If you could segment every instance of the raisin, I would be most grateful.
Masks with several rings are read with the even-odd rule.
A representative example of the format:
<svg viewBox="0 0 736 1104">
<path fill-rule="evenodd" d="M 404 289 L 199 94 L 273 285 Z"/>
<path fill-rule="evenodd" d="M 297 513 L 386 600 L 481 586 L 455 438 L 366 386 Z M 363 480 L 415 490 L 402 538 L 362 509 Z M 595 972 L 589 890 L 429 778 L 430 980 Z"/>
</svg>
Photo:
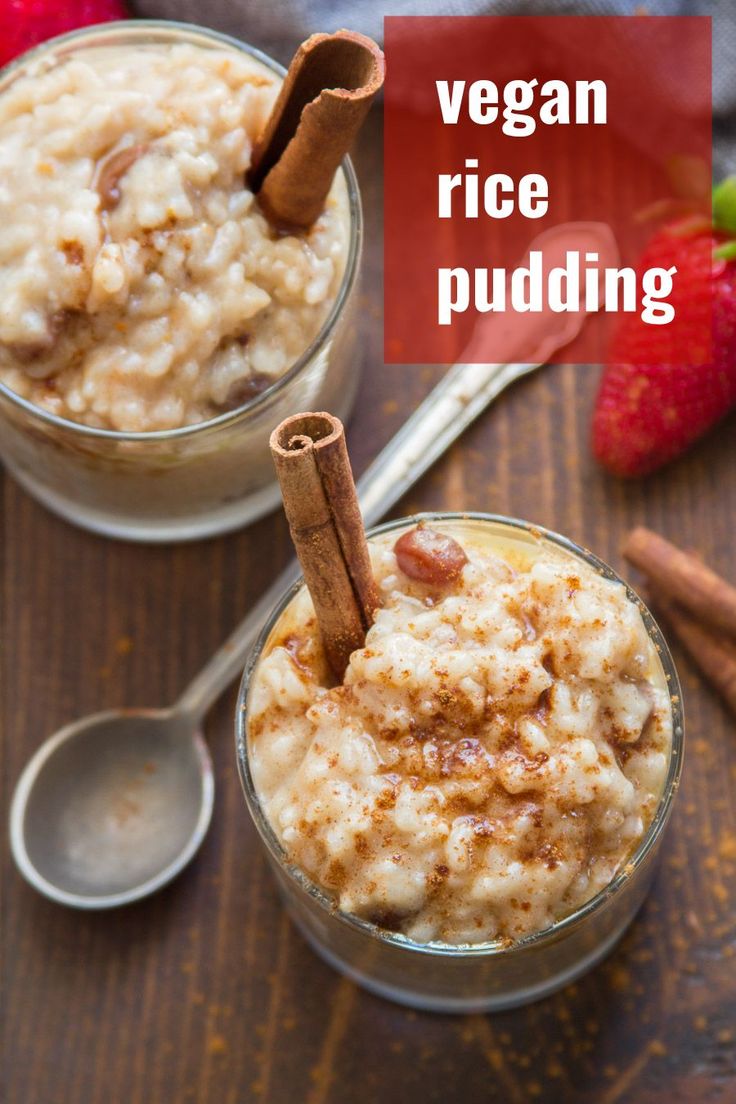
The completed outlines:
<svg viewBox="0 0 736 1104">
<path fill-rule="evenodd" d="M 437 586 L 443 586 L 454 582 L 459 578 L 468 559 L 464 550 L 454 539 L 427 527 L 420 526 L 403 534 L 396 542 L 394 550 L 400 570 L 410 578 L 422 583 Z"/>
<path fill-rule="evenodd" d="M 226 411 L 234 410 L 260 395 L 274 382 L 273 377 L 255 371 L 250 375 L 234 382 L 229 389 L 225 400 L 222 406 Z M 240 345 L 242 339 L 236 339 Z"/>
<path fill-rule="evenodd" d="M 113 210 L 121 200 L 120 180 L 132 166 L 148 149 L 147 145 L 139 144 L 126 147 L 114 153 L 98 166 L 98 172 L 96 184 L 103 210 Z"/>
</svg>

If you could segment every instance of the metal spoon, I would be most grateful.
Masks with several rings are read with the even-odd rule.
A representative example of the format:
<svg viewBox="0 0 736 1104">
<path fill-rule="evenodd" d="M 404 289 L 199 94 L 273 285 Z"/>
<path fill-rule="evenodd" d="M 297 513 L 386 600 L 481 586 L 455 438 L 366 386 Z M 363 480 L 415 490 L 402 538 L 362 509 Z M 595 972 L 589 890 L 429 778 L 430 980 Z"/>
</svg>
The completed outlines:
<svg viewBox="0 0 736 1104">
<path fill-rule="evenodd" d="M 210 822 L 214 796 L 213 766 L 201 731 L 202 719 L 224 690 L 240 673 L 260 627 L 284 592 L 300 575 L 294 562 L 278 578 L 171 708 L 160 710 L 117 710 L 94 714 L 62 728 L 39 748 L 24 770 L 16 786 L 10 813 L 11 849 L 20 872 L 38 891 L 57 902 L 84 909 L 101 909 L 128 903 L 154 892 L 178 874 L 198 850 Z M 452 367 L 359 480 L 358 493 L 367 527 L 376 523 L 508 385 L 542 365 L 555 349 L 569 342 L 582 324 L 583 316 L 560 316 L 558 332 L 546 338 L 540 362 L 490 365 L 463 364 Z"/>
</svg>

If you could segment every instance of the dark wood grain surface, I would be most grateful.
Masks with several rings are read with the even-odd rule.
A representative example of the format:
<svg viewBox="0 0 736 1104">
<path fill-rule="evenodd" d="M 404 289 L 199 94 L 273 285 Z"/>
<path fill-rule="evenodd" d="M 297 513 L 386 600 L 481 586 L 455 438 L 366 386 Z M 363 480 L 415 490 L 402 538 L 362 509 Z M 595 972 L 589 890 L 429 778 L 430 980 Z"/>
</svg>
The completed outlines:
<svg viewBox="0 0 736 1104">
<path fill-rule="evenodd" d="M 736 1100 L 736 735 L 733 722 L 678 652 L 685 691 L 689 734 L 684 779 L 656 883 L 642 913 L 608 962 L 562 993 L 523 1010 L 492 1016 L 447 1017 L 410 1012 L 359 991 L 320 962 L 292 928 L 279 905 L 241 795 L 233 754 L 233 691 L 213 711 L 206 726 L 216 766 L 217 800 L 213 824 L 199 857 L 176 882 L 151 900 L 114 912 L 87 916 L 49 903 L 21 882 L 4 847 L 3 943 L 5 1064 L 0 1098 L 14 1104 L 241 1104 L 248 1101 L 365 1104 L 409 1101 L 522 1102 L 714 1102 Z M 236 535 L 180 547 L 143 547 L 96 538 L 57 521 L 6 479 L 3 503 L 3 781 L 6 800 L 28 756 L 47 733 L 83 713 L 109 706 L 165 704 L 174 698 L 291 554 L 283 518 L 277 514 Z M 625 485 L 604 477 L 588 456 L 588 425 L 597 372 L 585 367 L 551 366 L 505 395 L 395 511 L 434 508 L 488 510 L 522 516 L 566 533 L 621 569 L 619 546 L 629 526 L 642 521 L 700 552 L 721 571 L 736 575 L 736 422 L 732 419 L 682 460 L 646 482 Z M 437 370 L 383 367 L 381 347 L 381 220 L 379 119 L 373 118 L 357 153 L 368 221 L 363 301 L 364 376 L 348 440 L 360 471 L 430 387 Z"/>
</svg>

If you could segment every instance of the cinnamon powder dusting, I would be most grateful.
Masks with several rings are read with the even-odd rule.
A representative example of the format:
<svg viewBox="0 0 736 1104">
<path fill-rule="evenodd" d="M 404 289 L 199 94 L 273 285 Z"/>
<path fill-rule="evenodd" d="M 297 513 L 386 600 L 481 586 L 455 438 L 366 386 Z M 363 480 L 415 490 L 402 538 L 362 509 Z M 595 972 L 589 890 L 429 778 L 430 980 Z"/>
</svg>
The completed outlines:
<svg viewBox="0 0 736 1104">
<path fill-rule="evenodd" d="M 464 540 L 458 524 L 441 533 L 460 549 L 464 561 L 457 575 L 403 570 L 400 543 L 421 531 L 414 528 L 395 542 L 387 535 L 373 544 L 371 559 L 382 603 L 364 646 L 352 653 L 343 681 L 334 688 L 318 674 L 310 648 L 308 599 L 296 599 L 260 668 L 259 706 L 249 718 L 255 780 L 266 813 L 293 861 L 334 896 L 338 907 L 420 941 L 509 943 L 568 914 L 602 889 L 630 859 L 657 806 L 667 768 L 671 736 L 671 717 L 665 681 L 638 611 L 621 588 L 565 554 L 505 555 L 503 546 Z M 284 679 L 292 698 L 275 712 L 273 690 Z"/>
</svg>

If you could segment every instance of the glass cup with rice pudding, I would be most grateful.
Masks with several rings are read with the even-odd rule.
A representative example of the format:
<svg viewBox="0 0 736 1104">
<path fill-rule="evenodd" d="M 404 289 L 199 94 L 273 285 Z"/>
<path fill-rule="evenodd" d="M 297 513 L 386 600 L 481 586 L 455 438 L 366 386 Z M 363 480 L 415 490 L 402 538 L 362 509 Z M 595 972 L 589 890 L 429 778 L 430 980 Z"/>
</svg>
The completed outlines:
<svg viewBox="0 0 736 1104">
<path fill-rule="evenodd" d="M 644 899 L 679 779 L 684 738 L 679 685 L 667 647 L 649 613 L 607 566 L 565 538 L 514 520 L 482 515 L 441 515 L 397 521 L 369 533 L 372 564 L 382 603 L 362 648 L 353 653 L 341 684 L 335 685 L 324 658 L 309 593 L 299 586 L 286 596 L 264 630 L 243 678 L 237 720 L 238 759 L 247 802 L 268 854 L 287 908 L 309 942 L 331 964 L 378 994 L 424 1009 L 443 1011 L 497 1010 L 542 997 L 577 977 L 611 951 Z"/>
<path fill-rule="evenodd" d="M 347 414 L 355 392 L 353 295 L 361 250 L 361 212 L 357 183 L 348 159 L 337 174 L 323 213 L 307 232 L 282 233 L 269 226 L 245 181 L 252 150 L 282 82 L 283 68 L 256 50 L 223 35 L 184 25 L 135 21 L 83 30 L 52 41 L 20 59 L 0 74 L 0 157 L 5 168 L 0 196 L 0 456 L 22 484 L 49 507 L 79 524 L 108 534 L 146 540 L 187 539 L 238 527 L 273 507 L 279 499 L 266 443 L 270 425 L 299 406 L 329 406 Z"/>
</svg>

